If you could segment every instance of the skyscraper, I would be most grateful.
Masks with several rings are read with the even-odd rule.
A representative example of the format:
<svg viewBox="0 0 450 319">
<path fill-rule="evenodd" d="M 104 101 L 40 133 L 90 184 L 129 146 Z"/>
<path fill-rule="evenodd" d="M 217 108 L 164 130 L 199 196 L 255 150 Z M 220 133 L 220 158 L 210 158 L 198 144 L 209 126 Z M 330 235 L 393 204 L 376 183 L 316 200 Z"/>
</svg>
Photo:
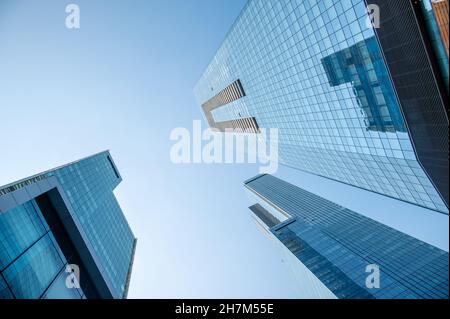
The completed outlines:
<svg viewBox="0 0 450 319">
<path fill-rule="evenodd" d="M 437 22 L 421 2 L 405 0 L 385 1 L 346 0 L 340 1 L 286 0 L 274 1 L 249 0 L 194 89 L 198 102 L 202 107 L 209 125 L 223 131 L 227 128 L 239 128 L 259 132 L 261 128 L 278 128 L 279 163 L 298 169 L 448 214 L 448 97 L 443 64 L 448 71 L 448 57 L 437 54 L 436 47 L 443 48 L 437 24 L 443 25 L 442 19 Z M 375 29 L 367 25 L 367 4 L 378 5 L 380 16 L 380 28 Z M 432 21 L 434 28 L 428 28 Z"/>
<path fill-rule="evenodd" d="M 306 191 L 270 175 L 259 175 L 246 181 L 245 186 L 249 191 L 254 202 L 250 209 L 257 220 L 272 236 L 289 250 L 291 257 L 285 259 L 288 264 L 298 275 L 298 285 L 303 288 L 303 297 L 308 298 L 380 298 L 384 299 L 399 298 L 434 298 L 439 299 L 448 298 L 449 288 L 448 276 L 449 266 L 449 254 L 444 251 L 357 213 Z"/>
<path fill-rule="evenodd" d="M 106 298 L 126 298 L 128 289 L 136 244 L 136 240 L 112 191 L 122 180 L 109 152 L 106 151 L 89 157 L 8 185 L 0 188 L 0 298 L 34 299 L 39 298 L 89 299 Z"/>
</svg>

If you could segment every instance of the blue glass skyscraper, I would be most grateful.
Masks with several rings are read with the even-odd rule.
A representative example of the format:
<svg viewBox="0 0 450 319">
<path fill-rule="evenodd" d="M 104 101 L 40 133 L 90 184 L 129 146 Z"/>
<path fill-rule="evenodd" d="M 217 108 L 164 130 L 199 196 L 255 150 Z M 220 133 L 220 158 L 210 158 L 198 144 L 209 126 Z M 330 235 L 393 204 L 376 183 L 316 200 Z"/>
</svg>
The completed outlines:
<svg viewBox="0 0 450 319">
<path fill-rule="evenodd" d="M 249 191 L 253 204 L 250 208 L 254 216 L 273 237 L 289 250 L 291 258 L 285 258 L 286 262 L 297 275 L 297 283 L 302 289 L 304 298 L 324 298 L 403 299 L 417 298 L 434 299 L 447 299 L 449 292 L 448 272 L 449 254 L 444 251 L 357 213 L 297 187 L 270 175 L 259 175 L 246 181 L 245 186 Z M 379 281 L 376 285 L 370 279 L 376 267 Z"/>
<path fill-rule="evenodd" d="M 71 299 L 126 298 L 129 284 L 136 243 L 134 236 L 113 193 L 114 189 L 122 180 L 109 152 L 106 151 L 61 167 L 25 179 L 0 188 L 0 298 L 34 299 L 39 298 L 67 298 Z"/>
<path fill-rule="evenodd" d="M 373 1 L 355 0 L 331 1 L 297 0 L 281 0 L 277 1 L 249 0 L 245 7 L 195 87 L 195 95 L 204 112 L 210 126 L 223 131 L 227 128 L 251 129 L 258 132 L 258 128 L 278 128 L 279 163 L 311 173 L 448 214 L 448 116 L 446 109 L 448 98 L 439 65 L 420 23 L 423 12 L 420 5 L 407 0 L 392 1 L 380 0 Z M 367 26 L 367 4 L 377 4 L 381 13 L 380 29 Z"/>
</svg>

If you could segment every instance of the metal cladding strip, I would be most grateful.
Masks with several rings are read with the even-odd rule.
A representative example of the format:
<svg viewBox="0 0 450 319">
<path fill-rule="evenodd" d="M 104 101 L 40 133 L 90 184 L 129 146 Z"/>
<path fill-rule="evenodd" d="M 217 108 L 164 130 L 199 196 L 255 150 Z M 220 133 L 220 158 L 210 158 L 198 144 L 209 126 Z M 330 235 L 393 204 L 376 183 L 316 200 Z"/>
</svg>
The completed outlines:
<svg viewBox="0 0 450 319">
<path fill-rule="evenodd" d="M 259 128 L 256 119 L 253 117 L 239 118 L 231 120 L 218 122 L 215 121 L 211 113 L 215 109 L 230 103 L 246 96 L 245 92 L 242 85 L 241 81 L 238 79 L 229 85 L 224 89 L 201 105 L 209 125 L 211 128 L 215 128 L 224 133 L 226 129 L 240 129 L 243 131 L 250 131 L 253 133 L 259 133 Z"/>
<path fill-rule="evenodd" d="M 243 131 L 241 132 L 252 133 L 259 133 L 259 127 L 255 118 L 251 117 L 252 118 L 242 118 L 234 120 L 218 122 L 214 122 L 210 124 L 211 128 L 214 128 L 222 132 L 224 132 L 228 129 L 239 129 Z"/>
<path fill-rule="evenodd" d="M 203 102 L 202 107 L 206 110 L 212 111 L 212 110 L 224 105 L 232 102 L 236 100 L 245 96 L 245 93 L 242 87 L 240 80 L 236 80 L 224 89 L 204 103 Z"/>
</svg>

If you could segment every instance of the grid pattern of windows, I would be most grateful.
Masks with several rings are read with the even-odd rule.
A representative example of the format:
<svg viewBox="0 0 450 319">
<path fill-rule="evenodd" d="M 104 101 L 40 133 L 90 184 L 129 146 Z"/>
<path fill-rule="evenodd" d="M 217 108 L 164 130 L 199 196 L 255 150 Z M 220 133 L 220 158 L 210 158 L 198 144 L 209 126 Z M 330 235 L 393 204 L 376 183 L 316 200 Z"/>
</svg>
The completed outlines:
<svg viewBox="0 0 450 319">
<path fill-rule="evenodd" d="M 272 228 L 273 234 L 339 298 L 448 298 L 448 266 L 449 258 L 448 253 L 396 230 L 269 175 L 263 175 L 246 183 L 247 187 L 260 196 L 261 200 L 268 202 L 291 215 L 292 219 Z M 366 265 L 377 264 L 381 272 L 381 286 L 377 289 L 368 289 L 365 283 L 367 276 Z"/>
<path fill-rule="evenodd" d="M 111 293 L 114 298 L 125 298 L 131 263 L 134 254 L 135 238 L 112 191 L 122 180 L 108 152 L 103 152 L 98 154 L 44 173 L 37 176 L 56 177 L 62 190 L 72 210 L 73 218 L 86 237 L 86 244 L 96 258 L 101 274 L 111 286 Z M 85 298 L 83 292 L 76 289 L 67 289 L 64 284 L 67 277 L 65 270 L 72 253 L 63 254 L 46 220 L 39 207 L 40 203 L 39 199 L 30 201 L 15 207 L 0 215 L 0 298 Z M 42 178 L 33 178 L 7 187 L 10 192 L 29 185 L 27 181 L 37 181 Z"/>
<path fill-rule="evenodd" d="M 111 163 L 108 151 L 58 169 L 50 173 L 57 177 L 75 213 L 76 217 L 87 236 L 88 242 L 100 260 L 102 272 L 109 280 L 113 286 L 115 297 L 121 298 L 124 294 L 135 238 L 113 193 L 114 189 L 121 181 Z"/>
<path fill-rule="evenodd" d="M 82 289 L 68 289 L 65 285 L 67 275 L 64 271 L 68 263 L 55 240 L 36 202 L 32 200 L 14 208 L 0 215 L 0 298 L 12 298 L 29 299 L 42 298 L 50 293 L 54 298 L 59 298 L 63 292 L 65 298 L 79 299 L 83 297 Z M 64 283 L 55 288 L 55 282 L 57 278 Z"/>
<path fill-rule="evenodd" d="M 303 0 L 286 0 L 274 1 L 250 0 L 194 89 L 199 105 L 206 101 L 239 77 L 246 91 L 246 96 L 216 109 L 212 113 L 216 121 L 228 121 L 243 117 L 254 117 L 261 128 L 279 128 L 279 157 L 281 163 L 299 169 L 442 212 L 448 213 L 448 209 L 418 162 L 400 110 L 392 84 L 373 30 L 366 27 L 366 9 L 364 0 L 321 1 Z"/>
</svg>

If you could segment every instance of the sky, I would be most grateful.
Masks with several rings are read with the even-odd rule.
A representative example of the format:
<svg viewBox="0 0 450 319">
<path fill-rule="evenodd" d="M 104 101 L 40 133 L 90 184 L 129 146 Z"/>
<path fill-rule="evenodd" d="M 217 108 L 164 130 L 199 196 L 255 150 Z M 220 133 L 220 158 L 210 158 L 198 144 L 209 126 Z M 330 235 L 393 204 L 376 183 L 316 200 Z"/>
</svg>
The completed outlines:
<svg viewBox="0 0 450 319">
<path fill-rule="evenodd" d="M 138 241 L 129 294 L 129 298 L 292 298 L 296 296 L 296 287 L 282 260 L 282 254 L 276 244 L 262 234 L 251 217 L 248 207 L 252 204 L 244 192 L 243 181 L 259 173 L 256 164 L 173 164 L 170 159 L 170 150 L 174 143 L 169 137 L 172 130 L 181 127 L 192 130 L 193 120 L 202 120 L 206 129 L 202 113 L 193 96 L 193 88 L 244 5 L 246 0 L 136 0 L 132 1 L 84 0 L 63 1 L 59 0 L 0 0 L 0 145 L 0 186 L 109 148 L 123 179 L 115 193 Z M 448 216 L 319 177 L 281 166 L 276 176 L 281 178 L 448 251 Z M 70 2 L 80 6 L 80 29 L 66 29 L 65 24 L 65 8 Z"/>
</svg>

